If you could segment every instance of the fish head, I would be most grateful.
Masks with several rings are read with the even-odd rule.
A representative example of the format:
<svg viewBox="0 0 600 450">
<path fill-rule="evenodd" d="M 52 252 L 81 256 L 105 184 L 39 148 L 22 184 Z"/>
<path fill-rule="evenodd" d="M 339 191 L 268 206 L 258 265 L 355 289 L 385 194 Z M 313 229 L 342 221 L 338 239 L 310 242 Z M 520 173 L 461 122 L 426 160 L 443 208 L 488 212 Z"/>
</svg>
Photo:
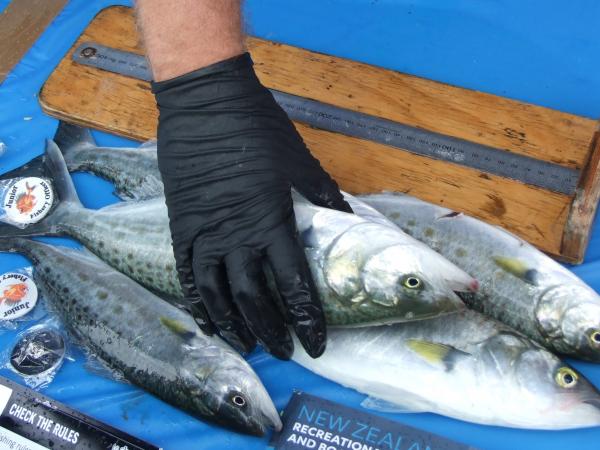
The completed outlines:
<svg viewBox="0 0 600 450">
<path fill-rule="evenodd" d="M 422 261 L 420 250 L 410 245 L 395 245 L 383 249 L 370 257 L 362 267 L 362 279 L 367 301 L 363 302 L 363 308 L 381 309 L 386 308 L 388 317 L 392 318 L 419 319 L 437 316 L 441 314 L 454 312 L 465 307 L 463 303 L 453 290 L 438 279 L 430 277 L 429 267 Z"/>
<path fill-rule="evenodd" d="M 185 376 L 191 387 L 192 394 L 189 399 L 194 403 L 192 409 L 203 412 L 203 416 L 212 418 L 214 422 L 229 428 L 248 434 L 259 436 L 263 436 L 269 428 L 279 431 L 282 427 L 281 419 L 269 395 L 257 375 L 244 359 L 232 350 L 221 345 L 220 352 L 215 352 L 215 356 L 210 363 L 197 357 L 195 368 Z"/>
<path fill-rule="evenodd" d="M 513 381 L 520 387 L 519 392 L 520 402 L 519 411 L 514 414 L 526 414 L 533 420 L 539 419 L 538 423 L 527 423 L 527 418 L 522 417 L 524 425 L 538 428 L 559 429 L 588 427 L 600 425 L 600 392 L 580 373 L 560 360 L 554 355 L 542 348 L 531 348 L 519 355 L 514 366 L 515 374 Z"/>
<path fill-rule="evenodd" d="M 579 283 L 569 283 L 567 279 L 564 284 L 550 288 L 543 295 L 536 311 L 536 315 L 540 329 L 549 343 L 559 352 L 596 362 L 600 362 L 600 297 L 594 290 L 587 286 Z"/>
<path fill-rule="evenodd" d="M 478 291 L 479 287 L 479 282 L 473 277 L 440 254 L 420 242 L 415 242 L 419 250 L 419 257 L 421 266 L 427 268 L 427 273 L 431 280 L 439 284 L 443 284 L 453 291 L 461 293 L 474 293 Z"/>
</svg>

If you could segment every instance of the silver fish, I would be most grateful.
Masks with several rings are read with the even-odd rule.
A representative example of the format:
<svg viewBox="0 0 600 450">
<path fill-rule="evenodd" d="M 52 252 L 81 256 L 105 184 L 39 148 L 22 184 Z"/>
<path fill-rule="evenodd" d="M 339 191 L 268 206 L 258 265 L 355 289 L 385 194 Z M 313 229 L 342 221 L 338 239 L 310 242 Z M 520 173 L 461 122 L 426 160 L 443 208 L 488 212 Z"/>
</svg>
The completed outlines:
<svg viewBox="0 0 600 450">
<path fill-rule="evenodd" d="M 135 148 L 102 147 L 98 146 L 89 130 L 64 122 L 60 122 L 54 139 L 59 146 L 70 172 L 81 171 L 89 172 L 111 181 L 115 187 L 115 194 L 123 200 L 140 200 L 153 198 L 163 195 L 163 188 L 161 176 L 158 169 L 156 141 L 149 141 Z M 33 159 L 26 164 L 2 175 L 0 179 L 12 179 L 21 177 L 32 176 L 45 177 L 43 155 Z"/>
<path fill-rule="evenodd" d="M 477 288 L 477 281 L 420 242 L 391 226 L 372 223 L 357 216 L 314 206 L 305 201 L 295 199 L 295 210 L 298 227 L 318 290 L 324 301 L 325 312 L 331 325 L 357 325 L 421 319 L 462 309 L 464 305 L 453 291 L 470 291 Z M 166 208 L 163 198 L 134 202 L 126 202 L 97 210 L 85 209 L 79 202 L 59 150 L 53 142 L 49 141 L 45 163 L 61 201 L 45 219 L 22 230 L 6 226 L 3 234 L 24 235 L 68 235 L 74 237 L 107 263 L 149 288 L 167 296 L 178 298 L 182 296 L 176 273 Z"/>
<path fill-rule="evenodd" d="M 402 194 L 377 194 L 360 198 L 390 219 L 403 230 L 423 242 L 478 279 L 481 287 L 477 293 L 462 296 L 469 306 L 508 324 L 551 350 L 578 358 L 600 362 L 600 296 L 574 274 L 523 240 L 504 230 L 463 214 Z"/>
<path fill-rule="evenodd" d="M 327 349 L 319 359 L 312 359 L 299 347 L 292 356 L 294 360 L 311 371 L 370 396 L 363 403 L 364 407 L 389 412 L 432 412 L 467 421 L 483 424 L 532 429 L 563 429 L 596 426 L 600 425 L 600 393 L 579 373 L 548 351 L 505 325 L 471 310 L 466 310 L 438 318 L 388 326 L 328 330 Z"/>
<path fill-rule="evenodd" d="M 27 256 L 35 265 L 34 279 L 48 300 L 51 308 L 62 318 L 63 322 L 86 348 L 134 384 L 193 415 L 245 433 L 262 436 L 269 427 L 278 430 L 282 427 L 278 413 L 264 387 L 252 369 L 240 355 L 217 337 L 206 336 L 189 315 L 159 298 L 122 274 L 116 271 L 90 253 L 21 238 L 0 239 L 0 251 L 18 252 Z"/>
<path fill-rule="evenodd" d="M 139 200 L 152 198 L 163 195 L 162 179 L 158 169 L 156 141 L 149 141 L 136 148 L 110 148 L 98 147 L 89 130 L 63 122 L 60 122 L 54 139 L 62 152 L 70 172 L 77 171 L 87 171 L 98 175 L 114 183 L 115 187 L 115 193 L 124 200 Z"/>
</svg>

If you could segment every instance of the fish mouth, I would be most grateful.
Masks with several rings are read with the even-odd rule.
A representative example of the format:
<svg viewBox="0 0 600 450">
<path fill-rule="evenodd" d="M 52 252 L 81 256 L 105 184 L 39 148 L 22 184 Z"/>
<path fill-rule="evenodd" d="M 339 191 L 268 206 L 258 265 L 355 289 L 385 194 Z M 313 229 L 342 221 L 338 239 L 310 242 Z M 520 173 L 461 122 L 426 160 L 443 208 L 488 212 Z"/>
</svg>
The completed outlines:
<svg viewBox="0 0 600 450">
<path fill-rule="evenodd" d="M 267 413 L 261 412 L 260 418 L 251 418 L 246 425 L 245 430 L 249 434 L 260 437 L 264 436 L 268 431 L 272 430 L 278 433 L 283 428 L 283 424 L 279 415 L 276 411 Z"/>
<path fill-rule="evenodd" d="M 264 412 L 262 413 L 263 419 L 262 423 L 266 425 L 267 428 L 278 432 L 282 430 L 283 426 L 280 415 L 277 410 L 273 407 L 272 411 Z"/>
<path fill-rule="evenodd" d="M 474 293 L 478 292 L 480 285 L 476 279 L 472 278 L 468 280 L 463 280 L 459 281 L 455 279 L 451 278 L 445 278 L 444 280 L 446 285 L 453 291 L 456 293 Z"/>
<path fill-rule="evenodd" d="M 600 411 L 600 398 L 596 398 L 592 399 L 584 400 L 583 403 L 593 406 Z"/>
</svg>

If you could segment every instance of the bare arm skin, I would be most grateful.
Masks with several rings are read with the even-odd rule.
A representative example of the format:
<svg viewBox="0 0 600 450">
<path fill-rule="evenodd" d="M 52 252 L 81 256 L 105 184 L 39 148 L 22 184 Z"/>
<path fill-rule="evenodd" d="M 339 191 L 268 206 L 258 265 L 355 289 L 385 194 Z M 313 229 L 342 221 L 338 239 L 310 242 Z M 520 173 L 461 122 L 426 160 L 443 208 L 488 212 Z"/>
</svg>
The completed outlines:
<svg viewBox="0 0 600 450">
<path fill-rule="evenodd" d="M 136 0 L 138 20 L 155 81 L 163 81 L 241 54 L 245 52 L 240 0 Z"/>
<path fill-rule="evenodd" d="M 337 185 L 312 155 L 288 117 L 256 75 L 250 55 L 245 52 L 240 0 L 137 0 L 138 17 L 155 81 L 151 85 L 158 106 L 157 148 L 158 166 L 162 177 L 177 270 L 187 308 L 206 334 L 217 332 L 239 351 L 250 352 L 257 343 L 279 359 L 289 359 L 295 347 L 287 325 L 292 325 L 301 344 L 312 357 L 319 357 L 325 349 L 326 335 L 325 316 L 296 228 L 290 186 L 317 205 L 351 212 Z M 267 282 L 266 265 L 270 266 L 279 295 L 274 295 Z M 283 301 L 286 312 L 282 313 L 278 298 Z"/>
</svg>

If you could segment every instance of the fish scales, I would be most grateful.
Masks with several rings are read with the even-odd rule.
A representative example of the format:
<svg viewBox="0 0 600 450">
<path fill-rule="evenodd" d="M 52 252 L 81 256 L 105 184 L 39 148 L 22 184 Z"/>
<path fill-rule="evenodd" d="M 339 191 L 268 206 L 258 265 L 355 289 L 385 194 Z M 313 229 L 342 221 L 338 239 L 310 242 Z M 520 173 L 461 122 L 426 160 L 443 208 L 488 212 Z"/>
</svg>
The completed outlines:
<svg viewBox="0 0 600 450">
<path fill-rule="evenodd" d="M 132 203 L 126 209 L 119 204 L 98 210 L 91 210 L 83 208 L 63 208 L 56 219 L 65 232 L 78 240 L 95 254 L 115 268 L 147 287 L 176 298 L 183 297 L 177 276 L 168 225 L 168 219 L 163 201 L 159 199 L 146 202 Z"/>
<path fill-rule="evenodd" d="M 32 246 L 29 253 L 35 260 L 34 278 L 41 291 L 53 300 L 52 307 L 72 330 L 77 338 L 84 340 L 83 344 L 112 367 L 122 372 L 126 378 L 140 384 L 139 376 L 150 377 L 160 374 L 154 382 L 157 386 L 155 393 L 163 398 L 170 383 L 177 383 L 178 372 L 174 369 L 186 356 L 185 341 L 159 322 L 159 318 L 165 315 L 194 331 L 196 327 L 189 316 L 178 309 L 147 300 L 147 292 L 137 285 L 129 283 L 98 259 L 81 257 L 81 251 L 47 246 L 41 248 Z M 199 333 L 194 339 L 204 340 L 203 345 L 215 345 Z M 100 285 L 97 280 L 103 280 Z"/>
<path fill-rule="evenodd" d="M 319 292 L 324 301 L 324 309 L 329 325 L 362 325 L 422 319 L 462 309 L 464 305 L 453 290 L 470 291 L 476 284 L 475 280 L 421 243 L 394 227 L 370 222 L 354 215 L 315 206 L 298 196 L 294 197 L 294 207 L 298 230 Z M 80 204 L 59 150 L 54 143 L 49 142 L 45 159 L 61 202 L 44 220 L 23 230 L 12 227 L 7 233 L 14 235 L 66 234 L 74 237 L 106 262 L 150 289 L 170 298 L 181 299 L 182 295 L 178 280 L 168 224 L 167 210 L 163 197 L 141 201 L 124 203 L 96 210 L 87 210 Z"/>
<path fill-rule="evenodd" d="M 55 247 L 35 241 L 18 238 L 8 241 L 0 239 L 0 251 L 20 251 L 34 262 L 34 280 L 49 302 L 51 308 L 83 346 L 128 380 L 174 405 L 194 415 L 254 434 L 263 434 L 267 426 L 279 428 L 280 423 L 277 412 L 257 377 L 241 356 L 217 337 L 204 335 L 188 314 L 164 301 L 112 268 L 90 253 L 62 247 Z M 246 396 L 249 408 L 258 408 L 257 418 L 227 421 L 227 417 L 219 417 L 218 413 L 223 407 L 215 403 L 229 401 L 230 392 Z M 218 380 L 207 380 L 214 373 L 222 373 Z M 211 386 L 216 382 L 218 387 Z"/>
<path fill-rule="evenodd" d="M 375 194 L 360 198 L 370 205 L 407 233 L 430 246 L 458 266 L 477 278 L 480 284 L 479 292 L 460 295 L 471 308 L 497 319 L 511 326 L 552 350 L 579 358 L 600 362 L 600 296 L 571 272 L 521 239 L 498 227 L 493 226 L 469 216 L 401 194 Z"/>
<path fill-rule="evenodd" d="M 138 148 L 123 148 L 116 152 L 101 147 L 97 147 L 91 133 L 87 130 L 76 126 L 61 122 L 55 136 L 55 140 L 61 148 L 68 167 L 70 171 L 86 171 L 98 174 L 114 183 L 119 196 L 126 199 L 141 199 L 152 198 L 163 194 L 163 189 L 156 156 L 156 142 L 149 142 Z"/>
<path fill-rule="evenodd" d="M 471 310 L 465 310 L 442 317 L 380 327 L 368 327 L 357 329 L 332 329 L 328 331 L 327 349 L 321 358 L 314 360 L 301 350 L 295 351 L 293 359 L 310 370 L 325 377 L 370 396 L 362 406 L 389 412 L 432 412 L 476 423 L 534 429 L 557 429 L 596 426 L 600 424 L 599 393 L 590 383 L 548 351 L 507 326 Z M 562 374 L 572 375 L 573 384 L 567 387 L 559 384 L 557 377 Z"/>
<path fill-rule="evenodd" d="M 154 149 L 125 149 L 111 156 L 119 159 L 118 164 L 108 165 L 106 161 L 108 156 L 103 153 L 102 148 L 87 147 L 69 156 L 66 160 L 70 171 L 86 171 L 99 174 L 116 185 L 121 196 L 136 199 L 151 198 L 162 194 L 162 183 L 159 173 Z M 130 166 L 134 168 L 133 175 L 131 170 L 127 171 L 116 170 L 114 168 Z"/>
</svg>

